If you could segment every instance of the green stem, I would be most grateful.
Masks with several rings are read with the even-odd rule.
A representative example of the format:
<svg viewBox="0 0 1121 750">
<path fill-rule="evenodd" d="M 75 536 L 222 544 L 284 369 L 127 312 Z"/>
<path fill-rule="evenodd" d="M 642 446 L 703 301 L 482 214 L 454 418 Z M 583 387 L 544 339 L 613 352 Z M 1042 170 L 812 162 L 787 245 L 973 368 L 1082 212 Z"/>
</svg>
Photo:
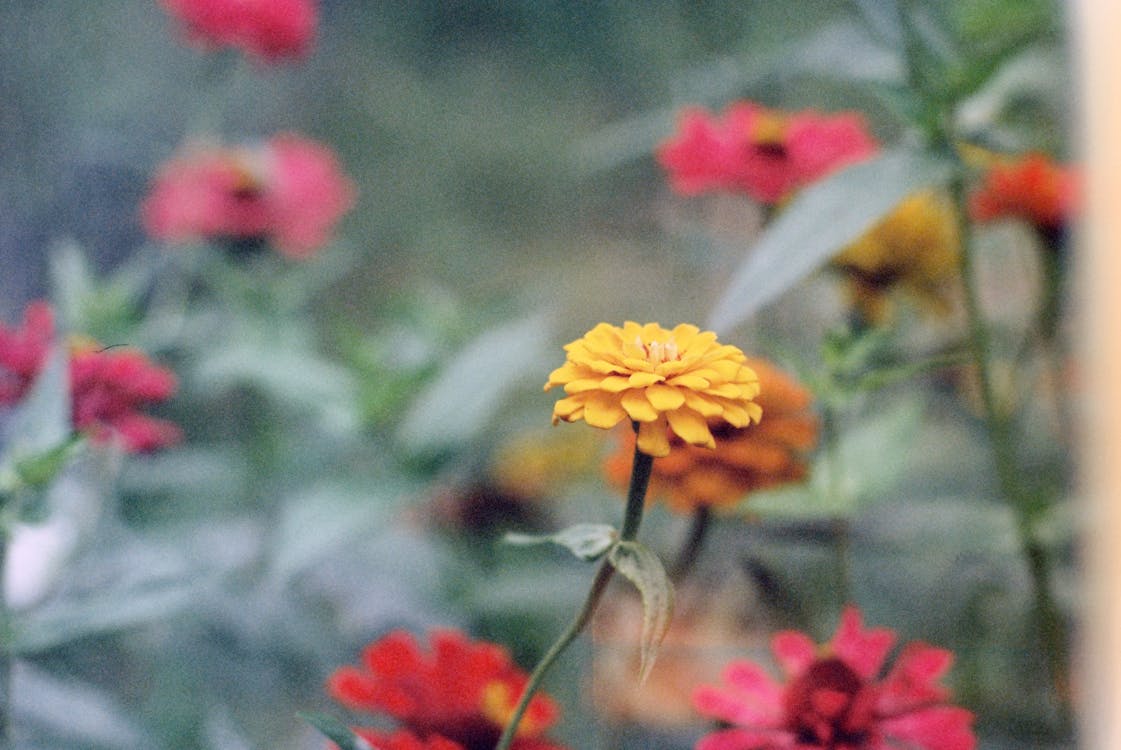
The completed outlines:
<svg viewBox="0 0 1121 750">
<path fill-rule="evenodd" d="M 530 675 L 521 697 L 502 733 L 494 750 L 508 750 L 512 744 L 523 716 L 546 674 L 556 660 L 587 625 L 595 611 L 616 569 L 606 556 L 599 566 L 584 604 L 573 620 L 543 656 Z M 654 458 L 642 452 L 636 446 L 624 519 L 619 541 L 632 541 L 635 537 L 642 519 L 646 493 Z"/>
<path fill-rule="evenodd" d="M 711 525 L 712 515 L 711 507 L 707 505 L 698 505 L 695 510 L 690 527 L 689 534 L 673 566 L 671 578 L 676 582 L 685 578 L 692 570 L 698 558 Z"/>
<path fill-rule="evenodd" d="M 833 406 L 827 404 L 823 409 L 822 425 L 828 473 L 827 478 L 827 491 L 831 502 L 837 507 L 845 507 L 843 496 L 843 478 L 841 474 L 840 440 L 837 411 Z M 839 516 L 832 520 L 833 544 L 836 571 L 836 584 L 840 607 L 851 601 L 850 525 L 847 519 Z"/>
<path fill-rule="evenodd" d="M 0 585 L 0 748 L 6 750 L 12 746 L 12 722 L 11 717 L 13 708 L 12 689 L 11 621 L 7 602 L 6 593 Z M 8 553 L 9 529 L 6 523 L 0 531 L 0 583 L 4 580 Z"/>
<path fill-rule="evenodd" d="M 1068 661 L 1066 637 L 1061 615 L 1051 594 L 1050 568 L 1045 547 L 1035 535 L 1032 524 L 1038 500 L 1021 484 L 1013 434 L 1009 417 L 998 401 L 990 367 L 991 341 L 982 310 L 974 260 L 971 230 L 963 215 L 966 197 L 963 177 L 960 170 L 951 185 L 962 244 L 960 264 L 973 358 L 977 370 L 986 427 L 994 459 L 1000 490 L 1016 516 L 1016 526 L 1022 551 L 1030 573 L 1035 617 L 1052 682 L 1057 696 L 1061 721 L 1069 726 L 1068 683 L 1067 667 Z"/>
</svg>

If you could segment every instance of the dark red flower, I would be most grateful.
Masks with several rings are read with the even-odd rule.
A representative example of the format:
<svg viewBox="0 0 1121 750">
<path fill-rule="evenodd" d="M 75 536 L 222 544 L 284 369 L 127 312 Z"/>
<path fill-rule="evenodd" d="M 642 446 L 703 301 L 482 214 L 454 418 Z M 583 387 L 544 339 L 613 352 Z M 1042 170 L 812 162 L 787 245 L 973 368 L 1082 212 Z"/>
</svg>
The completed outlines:
<svg viewBox="0 0 1121 750">
<path fill-rule="evenodd" d="M 1012 217 L 1022 219 L 1045 232 L 1059 231 L 1068 225 L 1077 209 L 1078 201 L 1078 179 L 1074 170 L 1057 164 L 1046 155 L 1039 153 L 1029 153 L 1020 157 L 995 160 L 985 173 L 981 184 L 970 198 L 970 213 L 975 220 L 983 222 Z"/>
<path fill-rule="evenodd" d="M 365 648 L 360 666 L 345 666 L 335 671 L 326 682 L 329 694 L 350 709 L 392 716 L 413 733 L 429 742 L 438 736 L 459 743 L 466 750 L 492 750 L 523 692 L 528 677 L 512 662 L 505 648 L 488 642 L 469 640 L 464 634 L 453 630 L 437 630 L 430 634 L 431 650 L 423 650 L 410 633 L 395 631 Z M 541 736 L 556 720 L 560 710 L 548 696 L 539 693 L 530 703 L 513 744 L 514 750 L 562 750 L 560 746 Z"/>
<path fill-rule="evenodd" d="M 21 400 L 42 368 L 54 335 L 53 311 L 45 301 L 35 301 L 28 305 L 23 314 L 23 321 L 21 327 L 9 328 L 0 323 L 0 406 L 11 405 Z"/>
<path fill-rule="evenodd" d="M 678 134 L 657 149 L 657 159 L 667 172 L 673 189 L 684 196 L 714 191 L 742 192 L 765 204 L 778 204 L 806 185 L 841 167 L 874 154 L 879 146 L 868 133 L 863 118 L 855 113 L 825 115 L 811 111 L 788 113 L 767 109 L 753 102 L 741 101 L 729 106 L 722 117 L 696 107 L 682 112 Z"/>
<path fill-rule="evenodd" d="M 234 47 L 265 61 L 274 62 L 282 58 L 302 56 L 310 50 L 317 24 L 317 5 L 315 0 L 161 0 L 166 10 L 182 24 L 189 41 L 209 48 Z"/>
<path fill-rule="evenodd" d="M 140 210 L 147 233 L 157 239 L 178 243 L 202 239 L 269 239 L 282 254 L 295 258 L 307 258 L 330 240 L 335 223 L 353 205 L 356 189 L 345 175 L 332 151 L 324 146 L 295 134 L 281 134 L 258 146 L 237 148 L 192 146 L 162 166 Z"/>
<path fill-rule="evenodd" d="M 700 713 L 733 725 L 703 737 L 696 746 L 697 750 L 884 750 L 890 747 L 905 747 L 914 750 L 973 750 L 977 744 L 972 729 L 973 713 L 946 703 L 949 691 L 938 682 L 952 662 L 952 653 L 917 641 L 906 645 L 885 677 L 878 677 L 896 636 L 889 628 L 864 629 L 858 609 L 847 607 L 832 641 L 819 648 L 804 634 L 792 631 L 780 633 L 772 640 L 772 650 L 787 678 L 786 684 L 777 683 L 760 666 L 748 661 L 734 661 L 725 668 L 723 685 L 700 687 L 694 694 L 694 705 Z"/>
<path fill-rule="evenodd" d="M 127 452 L 149 452 L 179 442 L 182 432 L 172 423 L 143 414 L 141 408 L 169 399 L 176 389 L 176 378 L 170 370 L 151 363 L 142 352 L 130 349 L 100 349 L 88 343 L 72 349 L 70 365 L 70 381 L 74 426 L 76 430 L 87 433 L 96 441 L 119 441 Z"/>
</svg>

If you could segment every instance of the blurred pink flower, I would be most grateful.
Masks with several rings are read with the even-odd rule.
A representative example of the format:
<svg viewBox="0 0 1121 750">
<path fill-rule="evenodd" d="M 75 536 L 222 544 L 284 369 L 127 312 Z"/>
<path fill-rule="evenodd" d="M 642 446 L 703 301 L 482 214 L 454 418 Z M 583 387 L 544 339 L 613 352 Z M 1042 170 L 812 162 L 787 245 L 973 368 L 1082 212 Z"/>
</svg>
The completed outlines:
<svg viewBox="0 0 1121 750">
<path fill-rule="evenodd" d="M 150 452 L 179 442 L 182 436 L 179 428 L 171 422 L 148 416 L 140 411 L 143 407 L 170 399 L 178 383 L 172 372 L 151 362 L 141 351 L 130 349 L 100 349 L 87 341 L 72 349 L 70 365 L 70 381 L 74 429 L 90 435 L 93 440 L 100 442 L 119 440 L 127 452 Z"/>
<path fill-rule="evenodd" d="M 0 406 L 13 404 L 22 399 L 41 369 L 48 352 L 54 333 L 54 322 L 53 311 L 45 301 L 34 301 L 25 309 L 21 327 L 9 328 L 0 322 Z"/>
<path fill-rule="evenodd" d="M 748 661 L 734 661 L 725 668 L 722 686 L 701 686 L 694 694 L 694 705 L 702 714 L 732 725 L 703 737 L 695 750 L 882 750 L 889 747 L 906 747 L 915 750 L 973 750 L 976 745 L 970 711 L 947 704 L 948 690 L 938 683 L 952 662 L 952 653 L 920 642 L 909 643 L 899 654 L 892 669 L 881 679 L 877 678 L 896 637 L 890 629 L 864 629 L 859 611 L 850 605 L 844 612 L 832 641 L 818 648 L 808 636 L 791 630 L 775 635 L 771 647 L 788 680 L 784 685 L 773 680 L 760 666 Z"/>
<path fill-rule="evenodd" d="M 803 187 L 834 170 L 873 155 L 879 147 L 868 132 L 863 118 L 857 112 L 826 115 L 811 111 L 788 113 L 767 109 L 753 102 L 741 101 L 730 105 L 721 118 L 697 107 L 682 111 L 678 133 L 657 148 L 657 160 L 667 172 L 673 189 L 680 194 L 689 196 L 714 191 L 741 192 L 764 204 L 778 204 Z"/>
<path fill-rule="evenodd" d="M 190 41 L 205 47 L 236 47 L 266 62 L 275 62 L 281 58 L 302 56 L 310 50 L 317 25 L 317 5 L 315 0 L 161 0 L 165 9 L 181 23 Z"/>
<path fill-rule="evenodd" d="M 142 414 L 141 408 L 169 399 L 176 389 L 176 378 L 170 370 L 153 364 L 137 349 L 103 349 L 89 339 L 76 339 L 70 350 L 69 371 L 72 423 L 75 430 L 86 433 L 97 442 L 119 441 L 128 452 L 148 452 L 176 443 L 182 438 L 179 428 L 172 423 Z M 18 402 L 41 372 L 54 337 L 54 314 L 46 302 L 35 301 L 25 309 L 23 327 L 11 330 L 0 323 L 0 405 L 9 406 Z"/>
<path fill-rule="evenodd" d="M 307 258 L 331 239 L 335 223 L 354 204 L 356 189 L 343 173 L 334 153 L 328 147 L 294 134 L 278 134 L 263 144 L 242 148 L 194 146 L 162 165 L 141 208 L 143 224 L 151 237 L 173 243 L 202 239 L 269 239 L 280 253 L 292 258 Z"/>
</svg>

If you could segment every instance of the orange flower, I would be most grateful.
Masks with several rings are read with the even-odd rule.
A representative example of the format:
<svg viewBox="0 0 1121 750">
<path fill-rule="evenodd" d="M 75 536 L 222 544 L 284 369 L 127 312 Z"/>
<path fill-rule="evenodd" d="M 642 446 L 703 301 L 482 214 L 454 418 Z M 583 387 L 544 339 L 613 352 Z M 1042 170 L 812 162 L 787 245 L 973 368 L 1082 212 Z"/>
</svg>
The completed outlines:
<svg viewBox="0 0 1121 750">
<path fill-rule="evenodd" d="M 975 221 L 986 222 L 1008 217 L 1017 217 L 1025 220 L 1044 232 L 1054 232 L 1062 229 L 1069 223 L 1077 209 L 1078 199 L 1077 177 L 1073 169 L 1059 165 L 1044 154 L 1032 152 L 1019 157 L 996 159 L 983 176 L 982 185 L 971 195 L 970 212 Z"/>
<path fill-rule="evenodd" d="M 747 363 L 758 376 L 761 390 L 756 400 L 767 416 L 758 424 L 739 429 L 726 424 L 713 427 L 717 442 L 716 450 L 705 450 L 686 444 L 678 438 L 671 438 L 671 450 L 668 456 L 654 463 L 651 478 L 651 496 L 662 496 L 673 510 L 686 513 L 700 506 L 720 507 L 733 505 L 749 492 L 803 479 L 807 472 L 805 455 L 817 443 L 818 421 L 808 408 L 812 397 L 807 389 L 791 377 L 766 361 L 752 358 Z M 629 431 L 622 436 L 619 449 L 606 462 L 605 469 L 612 483 L 626 487 L 635 439 Z"/>
<path fill-rule="evenodd" d="M 550 374 L 545 390 L 561 384 L 568 396 L 554 404 L 553 422 L 583 420 L 593 427 L 608 429 L 627 419 L 639 424 L 637 444 L 640 451 L 654 457 L 666 456 L 670 450 L 667 428 L 688 444 L 715 448 L 715 441 L 710 429 L 710 420 L 720 420 L 741 428 L 761 419 L 761 407 L 752 400 L 759 392 L 759 381 L 738 347 L 716 343 L 716 333 L 700 331 L 695 325 L 682 324 L 669 331 L 654 323 L 643 325 L 628 321 L 621 328 L 602 322 L 583 337 L 565 346 L 568 361 Z"/>
</svg>

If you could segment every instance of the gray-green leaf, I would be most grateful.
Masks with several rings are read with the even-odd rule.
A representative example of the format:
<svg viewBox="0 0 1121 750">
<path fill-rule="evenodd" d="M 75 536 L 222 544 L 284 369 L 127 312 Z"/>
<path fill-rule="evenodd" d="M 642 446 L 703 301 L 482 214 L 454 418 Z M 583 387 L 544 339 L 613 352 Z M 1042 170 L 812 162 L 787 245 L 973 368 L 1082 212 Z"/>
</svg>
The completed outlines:
<svg viewBox="0 0 1121 750">
<path fill-rule="evenodd" d="M 332 716 L 324 713 L 312 713 L 302 712 L 297 715 L 310 724 L 327 738 L 339 746 L 340 750 L 374 750 L 370 744 L 350 730 L 344 723 Z"/>
<path fill-rule="evenodd" d="M 735 274 L 709 317 L 708 326 L 720 332 L 733 328 L 776 299 L 869 229 L 910 193 L 945 182 L 951 173 L 949 165 L 930 156 L 905 149 L 884 152 L 876 158 L 843 169 L 800 192 L 761 237 Z"/>
<path fill-rule="evenodd" d="M 673 587 L 658 557 L 648 548 L 635 541 L 624 541 L 614 545 L 609 554 L 609 560 L 618 572 L 630 581 L 640 592 L 643 604 L 643 623 L 640 653 L 640 681 L 644 681 L 655 663 L 657 651 L 668 629 L 673 607 Z"/>
<path fill-rule="evenodd" d="M 505 543 L 517 545 L 530 545 L 546 543 L 552 543 L 565 547 L 578 558 L 585 561 L 594 561 L 608 551 L 617 538 L 617 532 L 612 526 L 604 524 L 580 523 L 550 535 L 532 535 L 517 533 L 507 533 L 504 538 Z"/>
</svg>

